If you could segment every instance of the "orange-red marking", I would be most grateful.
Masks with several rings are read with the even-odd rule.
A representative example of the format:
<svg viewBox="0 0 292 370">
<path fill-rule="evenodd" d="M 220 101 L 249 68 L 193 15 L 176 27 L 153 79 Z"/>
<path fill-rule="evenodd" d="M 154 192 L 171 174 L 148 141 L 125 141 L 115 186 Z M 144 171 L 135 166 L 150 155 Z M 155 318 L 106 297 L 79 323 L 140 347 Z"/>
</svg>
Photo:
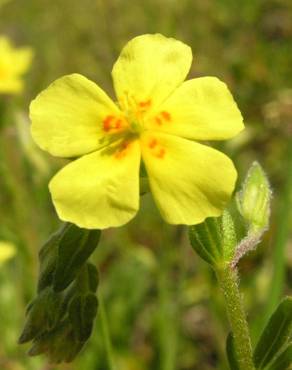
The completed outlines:
<svg viewBox="0 0 292 370">
<path fill-rule="evenodd" d="M 164 119 L 166 121 L 170 121 L 171 120 L 171 116 L 169 112 L 165 111 L 163 111 L 162 110 L 161 115 Z"/>
<path fill-rule="evenodd" d="M 121 119 L 117 119 L 115 124 L 115 128 L 117 129 L 121 128 L 122 124 L 122 120 Z"/>
<path fill-rule="evenodd" d="M 160 113 L 156 115 L 155 120 L 156 124 L 160 126 L 161 125 L 165 122 L 170 122 L 171 120 L 171 116 L 169 112 L 165 111 L 161 111 Z"/>
<path fill-rule="evenodd" d="M 123 141 L 125 142 L 122 142 L 117 151 L 115 154 L 115 158 L 120 159 L 125 157 L 127 153 L 127 149 L 129 148 L 130 143 L 127 141 Z"/>
<path fill-rule="evenodd" d="M 106 117 L 103 121 L 103 127 L 104 131 L 109 131 L 111 128 L 111 124 L 114 119 L 114 116 L 110 115 Z"/>
<path fill-rule="evenodd" d="M 139 106 L 142 108 L 146 108 L 150 107 L 151 103 L 151 100 L 150 99 L 146 101 L 143 101 L 139 102 Z"/>
<path fill-rule="evenodd" d="M 123 126 L 123 120 L 112 115 L 107 115 L 103 121 L 103 127 L 104 131 L 108 132 L 112 130 L 117 130 L 122 128 Z"/>
<path fill-rule="evenodd" d="M 157 144 L 157 140 L 156 139 L 152 139 L 149 143 L 149 145 L 148 143 L 149 148 L 153 149 Z"/>
<path fill-rule="evenodd" d="M 151 151 L 151 153 L 154 157 L 158 158 L 162 158 L 165 156 L 166 150 L 163 146 L 160 145 L 158 140 L 154 138 L 150 138 L 150 139 L 148 142 L 148 147 Z"/>
<path fill-rule="evenodd" d="M 162 123 L 161 117 L 160 119 L 157 115 L 157 117 L 155 117 L 155 120 L 158 125 L 161 125 Z"/>
<path fill-rule="evenodd" d="M 157 158 L 163 158 L 165 154 L 165 149 L 163 148 L 162 147 L 156 155 Z"/>
</svg>

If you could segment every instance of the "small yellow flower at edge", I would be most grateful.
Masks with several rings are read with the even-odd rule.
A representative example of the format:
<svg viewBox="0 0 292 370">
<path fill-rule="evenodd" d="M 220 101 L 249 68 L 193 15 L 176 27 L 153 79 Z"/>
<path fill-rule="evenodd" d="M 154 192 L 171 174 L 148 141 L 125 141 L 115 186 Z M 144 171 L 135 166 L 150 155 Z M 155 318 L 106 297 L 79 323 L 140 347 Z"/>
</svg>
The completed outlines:
<svg viewBox="0 0 292 370">
<path fill-rule="evenodd" d="M 0 266 L 13 257 L 16 253 L 16 249 L 15 245 L 9 242 L 0 240 Z"/>
<path fill-rule="evenodd" d="M 27 47 L 18 48 L 14 48 L 11 44 L 8 38 L 0 35 L 0 94 L 16 94 L 21 92 L 23 88 L 23 83 L 22 76 L 28 69 L 30 65 L 32 57 L 32 50 Z"/>
<path fill-rule="evenodd" d="M 138 36 L 130 41 L 123 49 L 111 72 L 118 103 L 113 102 L 97 85 L 79 74 L 65 76 L 55 81 L 32 102 L 30 109 L 32 136 L 41 148 L 58 157 L 80 157 L 67 165 L 54 176 L 49 185 L 54 205 L 60 218 L 86 228 L 97 228 L 101 229 L 123 225 L 133 218 L 139 209 L 139 170 L 142 159 L 146 169 L 152 194 L 164 220 L 171 224 L 194 224 L 202 222 L 206 217 L 220 216 L 233 191 L 237 175 L 232 161 L 221 152 L 195 141 L 228 139 L 239 133 L 243 128 L 242 117 L 226 85 L 214 77 L 204 77 L 184 81 L 192 62 L 191 48 L 179 41 L 157 34 Z"/>
</svg>

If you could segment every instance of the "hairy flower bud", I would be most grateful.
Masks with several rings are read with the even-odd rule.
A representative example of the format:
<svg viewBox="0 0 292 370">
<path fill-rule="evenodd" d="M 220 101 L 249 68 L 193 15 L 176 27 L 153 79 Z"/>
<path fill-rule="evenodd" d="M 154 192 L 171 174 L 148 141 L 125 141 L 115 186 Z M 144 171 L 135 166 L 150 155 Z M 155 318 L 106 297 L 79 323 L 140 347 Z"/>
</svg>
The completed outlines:
<svg viewBox="0 0 292 370">
<path fill-rule="evenodd" d="M 271 190 L 266 176 L 261 166 L 256 162 L 254 162 L 249 170 L 242 189 L 237 196 L 237 200 L 238 208 L 241 214 L 247 222 L 251 231 L 254 232 L 265 230 L 267 227 L 269 222 L 270 210 Z"/>
</svg>

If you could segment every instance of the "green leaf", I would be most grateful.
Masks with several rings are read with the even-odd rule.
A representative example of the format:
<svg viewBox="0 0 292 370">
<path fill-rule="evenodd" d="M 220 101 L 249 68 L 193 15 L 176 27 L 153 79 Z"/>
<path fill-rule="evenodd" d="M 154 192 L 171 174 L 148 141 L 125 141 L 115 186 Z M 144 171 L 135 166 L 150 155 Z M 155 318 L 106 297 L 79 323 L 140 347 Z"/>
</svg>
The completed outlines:
<svg viewBox="0 0 292 370">
<path fill-rule="evenodd" d="M 198 254 L 200 257 L 213 266 L 219 258 L 220 260 L 220 253 L 221 239 L 219 223 L 217 218 L 207 218 L 203 223 L 195 225 L 189 227 L 189 235 L 191 244 L 193 248 Z"/>
<path fill-rule="evenodd" d="M 53 287 L 55 291 L 62 291 L 72 282 L 86 262 L 97 246 L 100 236 L 100 230 L 90 230 L 82 229 L 70 223 L 69 225 L 59 242 L 57 262 L 53 280 Z"/>
<path fill-rule="evenodd" d="M 290 343 L 286 349 L 280 354 L 266 370 L 286 370 L 291 369 L 292 361 L 292 343 Z"/>
<path fill-rule="evenodd" d="M 291 334 L 292 324 L 292 297 L 287 297 L 281 302 L 276 310 L 271 317 L 262 334 L 255 349 L 254 354 L 254 361 L 257 369 L 263 369 L 273 361 L 278 354 L 284 347 L 287 343 Z"/>
<path fill-rule="evenodd" d="M 235 349 L 234 346 L 234 342 L 232 334 L 230 333 L 227 338 L 226 345 L 226 351 L 229 364 L 231 370 L 240 370 L 236 357 Z"/>
<path fill-rule="evenodd" d="M 189 236 L 192 247 L 197 252 L 200 257 L 213 266 L 214 266 L 223 262 L 230 262 L 233 256 L 236 244 L 236 236 L 232 218 L 228 211 L 226 209 L 221 217 L 211 218 L 207 218 L 203 223 L 189 227 Z"/>
<path fill-rule="evenodd" d="M 97 313 L 98 303 L 97 299 L 95 295 L 91 293 L 90 294 L 75 296 L 69 304 L 68 315 L 69 313 L 69 319 L 72 325 L 74 331 L 78 340 L 82 342 L 87 340 L 91 334 L 93 326 L 93 323 Z"/>
</svg>

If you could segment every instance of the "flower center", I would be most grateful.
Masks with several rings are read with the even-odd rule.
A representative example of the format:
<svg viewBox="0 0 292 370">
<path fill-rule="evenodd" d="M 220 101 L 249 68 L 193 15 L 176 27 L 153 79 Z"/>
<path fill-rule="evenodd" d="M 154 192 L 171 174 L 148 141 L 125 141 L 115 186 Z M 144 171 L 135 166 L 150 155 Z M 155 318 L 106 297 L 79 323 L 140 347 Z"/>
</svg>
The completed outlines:
<svg viewBox="0 0 292 370">
<path fill-rule="evenodd" d="M 143 131 L 144 127 L 143 122 L 139 121 L 140 120 L 133 118 L 135 119 L 130 118 L 129 121 L 129 129 L 132 133 L 136 134 L 140 134 Z"/>
<path fill-rule="evenodd" d="M 119 104 L 121 108 L 125 115 L 125 119 L 128 123 L 129 127 L 128 128 L 132 133 L 136 134 L 140 134 L 145 128 L 145 117 L 146 113 L 152 105 L 151 99 L 144 100 L 138 101 L 133 95 L 126 91 L 125 91 L 123 95 L 119 99 Z"/>
</svg>

